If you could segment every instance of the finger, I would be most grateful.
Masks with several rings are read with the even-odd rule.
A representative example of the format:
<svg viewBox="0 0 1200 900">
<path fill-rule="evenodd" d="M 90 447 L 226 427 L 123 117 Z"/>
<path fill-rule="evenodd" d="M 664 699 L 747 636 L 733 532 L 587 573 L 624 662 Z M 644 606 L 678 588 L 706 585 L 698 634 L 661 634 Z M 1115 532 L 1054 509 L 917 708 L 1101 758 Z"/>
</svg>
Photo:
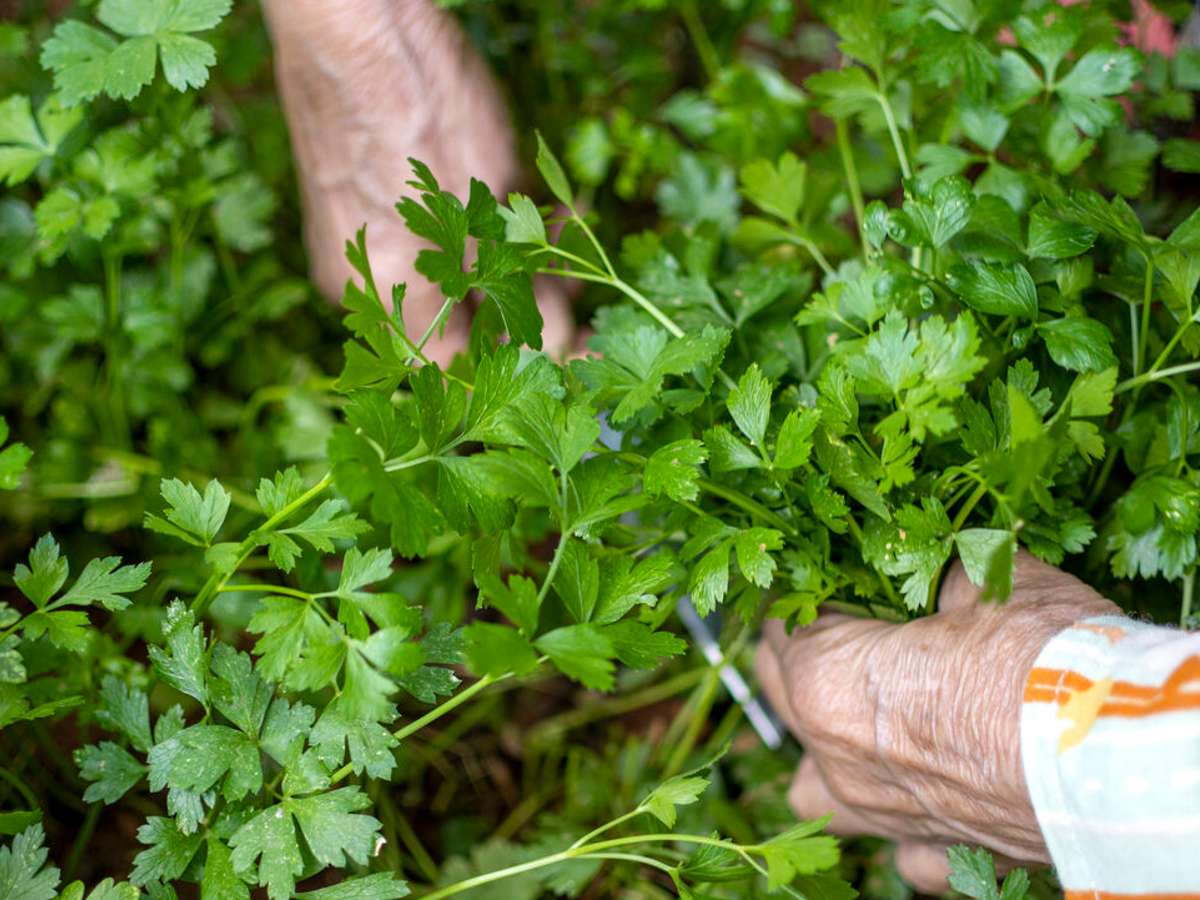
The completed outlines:
<svg viewBox="0 0 1200 900">
<path fill-rule="evenodd" d="M 972 583 L 961 560 L 956 560 L 945 575 L 938 596 L 938 612 L 952 612 L 974 606 L 980 601 L 982 589 Z"/>
<path fill-rule="evenodd" d="M 538 278 L 534 285 L 538 308 L 543 320 L 543 350 L 554 359 L 563 359 L 570 353 L 574 345 L 575 331 L 575 324 L 567 296 L 561 286 L 547 278 Z"/>
<path fill-rule="evenodd" d="M 784 678 L 778 657 L 767 643 L 763 642 L 759 646 L 756 656 L 755 664 L 758 681 L 769 704 L 776 714 L 780 716 L 790 731 L 799 738 L 800 734 L 796 720 L 792 713 L 789 688 Z"/>
<path fill-rule="evenodd" d="M 937 895 L 945 892 L 948 888 L 948 879 L 950 872 L 946 846 L 939 844 L 908 842 L 899 845 L 896 850 L 895 861 L 896 867 L 902 878 L 920 893 Z"/>
<path fill-rule="evenodd" d="M 832 833 L 842 835 L 853 835 L 877 832 L 877 825 L 865 815 L 846 806 L 833 795 L 813 756 L 807 754 L 798 767 L 788 794 L 789 805 L 798 818 L 805 820 L 817 819 L 832 813 L 832 818 L 827 830 Z"/>
</svg>

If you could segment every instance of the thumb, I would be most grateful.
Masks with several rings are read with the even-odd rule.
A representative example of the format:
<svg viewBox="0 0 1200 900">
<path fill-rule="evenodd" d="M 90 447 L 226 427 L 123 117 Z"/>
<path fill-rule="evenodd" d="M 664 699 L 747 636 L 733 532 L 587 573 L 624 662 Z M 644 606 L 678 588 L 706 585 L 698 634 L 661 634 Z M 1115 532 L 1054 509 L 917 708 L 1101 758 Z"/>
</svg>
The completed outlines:
<svg viewBox="0 0 1200 900">
<path fill-rule="evenodd" d="M 939 895 L 945 893 L 948 888 L 948 879 L 950 871 L 946 845 L 920 842 L 907 842 L 899 845 L 896 850 L 895 863 L 898 872 L 906 882 L 922 894 Z"/>
</svg>

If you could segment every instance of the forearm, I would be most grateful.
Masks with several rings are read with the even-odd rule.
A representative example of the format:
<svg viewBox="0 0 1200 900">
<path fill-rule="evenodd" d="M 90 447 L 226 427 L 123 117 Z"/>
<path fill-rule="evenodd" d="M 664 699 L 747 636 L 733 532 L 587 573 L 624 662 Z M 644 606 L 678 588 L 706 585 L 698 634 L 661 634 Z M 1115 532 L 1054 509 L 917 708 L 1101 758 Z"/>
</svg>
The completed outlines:
<svg viewBox="0 0 1200 900">
<path fill-rule="evenodd" d="M 1059 634 L 1044 648 L 1028 678 L 1022 715 L 1022 746 L 1024 769 L 1040 825 L 1067 896 L 1186 894 L 1200 889 L 1200 856 L 1195 849 L 1200 838 L 1200 635 L 1145 625 L 1115 616 L 1089 619 Z"/>
</svg>

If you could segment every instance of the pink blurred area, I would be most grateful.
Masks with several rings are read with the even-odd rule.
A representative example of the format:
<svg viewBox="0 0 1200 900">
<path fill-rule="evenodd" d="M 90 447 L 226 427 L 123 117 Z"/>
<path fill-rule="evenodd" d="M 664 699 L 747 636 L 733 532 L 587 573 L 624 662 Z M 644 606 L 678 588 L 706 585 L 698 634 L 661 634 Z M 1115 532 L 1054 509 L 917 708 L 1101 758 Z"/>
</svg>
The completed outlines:
<svg viewBox="0 0 1200 900">
<path fill-rule="evenodd" d="M 1145 53 L 1157 53 L 1167 57 L 1175 56 L 1177 48 L 1177 40 L 1175 28 L 1171 20 L 1157 9 L 1147 0 L 1132 0 L 1133 20 L 1122 26 L 1127 42 Z"/>
</svg>

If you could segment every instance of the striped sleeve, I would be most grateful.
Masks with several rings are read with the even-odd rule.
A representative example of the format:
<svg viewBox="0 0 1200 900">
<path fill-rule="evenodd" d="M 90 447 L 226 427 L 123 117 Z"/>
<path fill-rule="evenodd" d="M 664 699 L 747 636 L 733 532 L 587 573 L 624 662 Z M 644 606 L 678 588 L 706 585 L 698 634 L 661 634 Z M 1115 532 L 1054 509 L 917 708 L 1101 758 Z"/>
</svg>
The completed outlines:
<svg viewBox="0 0 1200 900">
<path fill-rule="evenodd" d="M 1023 766 L 1037 818 L 1068 900 L 1115 898 L 1167 898 L 1200 900 L 1200 634 L 1141 624 L 1116 616 L 1088 619 L 1057 635 L 1042 651 L 1026 682 L 1021 727 Z"/>
</svg>

